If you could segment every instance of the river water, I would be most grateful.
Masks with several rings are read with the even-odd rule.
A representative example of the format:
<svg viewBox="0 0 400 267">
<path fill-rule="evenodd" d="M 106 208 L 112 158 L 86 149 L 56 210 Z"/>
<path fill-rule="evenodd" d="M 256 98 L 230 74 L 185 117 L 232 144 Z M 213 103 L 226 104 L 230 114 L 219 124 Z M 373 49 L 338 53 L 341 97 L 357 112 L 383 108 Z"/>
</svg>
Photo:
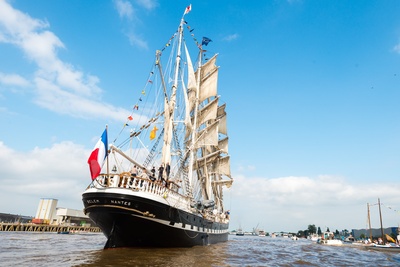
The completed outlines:
<svg viewBox="0 0 400 267">
<path fill-rule="evenodd" d="M 204 247 L 160 249 L 138 248 L 123 248 L 103 250 L 106 239 L 101 233 L 81 234 L 67 234 L 24 232 L 0 232 L 0 266 L 55 266 L 59 267 L 68 266 L 94 267 L 103 266 L 194 266 L 198 267 L 215 266 L 375 266 L 400 266 L 400 253 L 386 253 L 375 251 L 370 251 L 362 247 L 343 246 L 339 247 L 320 245 L 306 239 L 292 240 L 288 238 L 277 237 L 239 236 L 231 235 L 228 242 Z"/>
</svg>

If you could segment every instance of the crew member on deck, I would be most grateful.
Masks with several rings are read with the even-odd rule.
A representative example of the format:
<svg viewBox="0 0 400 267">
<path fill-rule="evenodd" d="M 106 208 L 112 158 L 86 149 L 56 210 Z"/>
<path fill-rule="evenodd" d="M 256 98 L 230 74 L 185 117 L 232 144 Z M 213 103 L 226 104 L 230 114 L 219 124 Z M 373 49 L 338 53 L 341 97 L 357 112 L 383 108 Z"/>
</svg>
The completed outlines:
<svg viewBox="0 0 400 267">
<path fill-rule="evenodd" d="M 146 172 L 146 168 L 142 168 L 141 173 L 139 176 L 140 180 L 141 178 L 140 185 L 141 187 L 147 184 L 149 182 L 146 182 L 150 179 L 149 178 Z"/>
<path fill-rule="evenodd" d="M 138 172 L 136 165 L 133 165 L 133 166 L 131 170 L 131 175 L 132 177 L 136 177 Z"/>
<path fill-rule="evenodd" d="M 156 171 L 154 165 L 151 170 L 150 180 L 154 182 L 156 179 L 156 173 L 155 175 Z"/>
<path fill-rule="evenodd" d="M 148 180 L 149 178 L 146 171 L 146 168 L 142 168 L 142 172 L 141 173 L 140 178 Z"/>
<path fill-rule="evenodd" d="M 159 181 L 161 181 L 162 184 L 164 181 L 163 175 L 164 169 L 164 164 L 161 164 L 161 165 L 158 170 L 158 177 Z"/>
<path fill-rule="evenodd" d="M 166 180 L 168 181 L 170 173 L 170 165 L 171 164 L 167 163 L 165 168 L 166 176 Z"/>
</svg>

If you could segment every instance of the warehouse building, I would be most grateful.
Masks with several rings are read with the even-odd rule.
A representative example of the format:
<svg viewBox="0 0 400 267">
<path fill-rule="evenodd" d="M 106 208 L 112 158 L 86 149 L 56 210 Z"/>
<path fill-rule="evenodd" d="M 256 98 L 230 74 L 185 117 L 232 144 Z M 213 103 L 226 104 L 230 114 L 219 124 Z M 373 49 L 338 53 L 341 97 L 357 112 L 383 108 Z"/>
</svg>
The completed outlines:
<svg viewBox="0 0 400 267">
<path fill-rule="evenodd" d="M 57 207 L 58 201 L 57 199 L 46 198 L 42 198 L 39 203 L 37 211 L 35 216 L 32 220 L 32 223 L 40 224 L 61 225 L 81 226 L 85 226 L 89 227 L 93 225 L 95 226 L 89 218 L 89 217 L 84 214 L 82 210 L 77 210 L 65 208 Z"/>
</svg>

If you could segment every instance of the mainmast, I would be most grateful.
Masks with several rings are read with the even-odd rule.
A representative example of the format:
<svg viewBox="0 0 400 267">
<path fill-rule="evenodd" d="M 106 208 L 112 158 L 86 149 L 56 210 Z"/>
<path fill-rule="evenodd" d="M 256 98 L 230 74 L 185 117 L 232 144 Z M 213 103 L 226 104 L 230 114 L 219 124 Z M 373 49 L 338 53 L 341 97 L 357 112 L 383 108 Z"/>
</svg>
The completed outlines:
<svg viewBox="0 0 400 267">
<path fill-rule="evenodd" d="M 369 203 L 367 203 L 368 215 L 368 221 L 370 233 L 370 237 L 371 243 L 373 238 L 372 235 L 371 221 L 370 218 L 370 210 L 369 206 L 370 207 Z"/>
<path fill-rule="evenodd" d="M 380 219 L 381 233 L 383 242 L 386 243 L 385 241 L 386 239 L 384 235 L 383 225 L 382 220 L 381 207 L 380 198 L 378 198 L 379 211 Z"/>
<path fill-rule="evenodd" d="M 164 123 L 164 136 L 163 143 L 164 141 L 162 152 L 162 164 L 171 163 L 171 143 L 173 134 L 174 112 L 175 107 L 176 103 L 176 95 L 178 84 L 179 69 L 181 58 L 181 50 L 183 34 L 184 16 L 183 16 L 180 23 L 178 30 L 178 44 L 176 57 L 175 61 L 174 76 L 170 99 L 168 102 L 167 95 L 165 96 L 164 115 L 165 120 Z"/>
<path fill-rule="evenodd" d="M 189 157 L 189 169 L 188 171 L 189 188 L 192 188 L 193 180 L 193 173 L 194 155 L 197 150 L 196 145 L 195 147 L 196 137 L 196 133 L 197 120 L 199 101 L 199 95 L 201 76 L 200 78 L 201 72 L 202 53 L 202 49 L 200 46 L 198 66 L 197 71 L 196 84 L 195 99 L 193 119 L 193 129 L 191 135 L 191 147 Z"/>
</svg>

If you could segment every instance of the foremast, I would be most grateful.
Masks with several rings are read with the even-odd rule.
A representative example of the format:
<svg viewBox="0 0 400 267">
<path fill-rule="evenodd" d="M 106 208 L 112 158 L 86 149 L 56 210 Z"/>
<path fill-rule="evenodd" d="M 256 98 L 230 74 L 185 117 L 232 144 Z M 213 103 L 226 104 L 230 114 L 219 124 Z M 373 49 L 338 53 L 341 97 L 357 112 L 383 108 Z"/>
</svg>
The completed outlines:
<svg viewBox="0 0 400 267">
<path fill-rule="evenodd" d="M 164 132 L 162 153 L 161 164 L 171 164 L 171 148 L 174 132 L 174 116 L 176 105 L 176 98 L 178 87 L 180 71 L 181 71 L 182 49 L 183 43 L 183 28 L 185 23 L 184 17 L 188 10 L 185 10 L 178 28 L 178 43 L 176 53 L 174 68 L 173 82 L 169 99 L 166 92 L 164 96 Z M 186 179 L 183 179 L 186 184 L 186 195 L 192 198 L 193 194 L 192 189 L 193 171 L 194 153 L 193 148 L 189 148 L 189 165 L 188 170 L 182 172 L 187 174 Z M 191 129 L 190 116 L 188 112 L 185 119 L 185 124 L 186 128 Z M 192 131 L 190 136 L 192 145 L 195 143 L 196 136 L 196 132 Z M 186 101 L 186 110 L 189 110 L 189 105 L 186 92 L 184 92 Z M 187 59 L 191 61 L 187 51 L 186 45 L 184 45 L 186 53 Z M 198 95 L 199 85 L 198 83 L 196 86 L 196 95 Z M 196 113 L 198 103 L 196 102 L 196 107 L 193 111 Z M 191 71 L 193 74 L 193 68 L 190 62 Z M 184 86 L 183 91 L 187 90 Z M 189 88 L 187 89 L 191 90 L 194 88 Z M 201 54 L 201 47 L 200 49 L 200 56 Z M 185 168 L 183 165 L 181 168 Z"/>
</svg>

